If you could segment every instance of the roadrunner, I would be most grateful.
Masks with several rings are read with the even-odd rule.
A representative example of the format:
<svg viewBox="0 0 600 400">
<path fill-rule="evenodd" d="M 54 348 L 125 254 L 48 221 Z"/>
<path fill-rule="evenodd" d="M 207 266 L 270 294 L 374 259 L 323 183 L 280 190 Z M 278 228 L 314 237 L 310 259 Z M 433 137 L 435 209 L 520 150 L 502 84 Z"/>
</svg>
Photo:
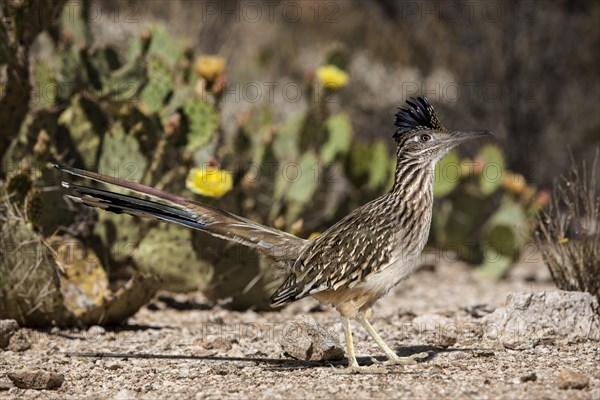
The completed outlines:
<svg viewBox="0 0 600 400">
<path fill-rule="evenodd" d="M 198 202 L 161 191 L 151 187 L 69 167 L 56 166 L 62 171 L 71 175 L 122 187 L 151 199 L 144 199 L 63 181 L 63 187 L 71 190 L 70 197 L 79 203 L 117 213 L 124 213 L 176 223 L 254 248 L 274 262 L 275 269 L 283 276 L 283 283 L 270 299 L 273 306 L 281 306 L 310 295 L 320 302 L 335 307 L 340 314 L 347 345 L 348 372 L 377 372 L 378 366 L 359 366 L 355 354 L 349 319 L 357 320 L 385 353 L 388 358 L 387 364 L 412 364 L 427 357 L 427 353 L 414 354 L 408 357 L 400 357 L 382 340 L 369 321 L 373 304 L 412 272 L 427 241 L 432 214 L 434 174 L 435 164 L 452 148 L 464 141 L 491 133 L 487 131 L 449 131 L 440 121 L 426 97 L 408 99 L 407 105 L 396 113 L 394 139 L 396 143 L 397 162 L 393 187 L 388 193 L 358 208 L 312 240 L 305 240 L 284 232 Z"/>
</svg>

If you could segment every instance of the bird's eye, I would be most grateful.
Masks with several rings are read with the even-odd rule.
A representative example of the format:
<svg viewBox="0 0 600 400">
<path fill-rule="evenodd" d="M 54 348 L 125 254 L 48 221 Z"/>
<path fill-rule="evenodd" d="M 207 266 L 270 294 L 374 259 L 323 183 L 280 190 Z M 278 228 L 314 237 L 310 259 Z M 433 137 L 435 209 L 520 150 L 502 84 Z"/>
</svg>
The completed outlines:
<svg viewBox="0 0 600 400">
<path fill-rule="evenodd" d="M 428 142 L 432 140 L 432 136 L 428 134 L 422 134 L 420 137 L 420 141 L 423 142 Z"/>
</svg>

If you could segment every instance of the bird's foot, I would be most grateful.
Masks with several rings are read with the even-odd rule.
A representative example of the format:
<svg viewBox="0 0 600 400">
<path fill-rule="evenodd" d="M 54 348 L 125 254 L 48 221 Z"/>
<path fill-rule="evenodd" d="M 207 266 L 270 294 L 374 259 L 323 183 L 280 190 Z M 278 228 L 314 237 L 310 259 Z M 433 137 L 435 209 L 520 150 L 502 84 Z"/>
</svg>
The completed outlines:
<svg viewBox="0 0 600 400">
<path fill-rule="evenodd" d="M 395 355 L 391 356 L 383 365 L 413 365 L 417 364 L 417 360 L 421 360 L 425 359 L 430 355 L 426 352 L 420 352 L 422 353 L 417 353 L 407 357 L 402 357 Z"/>
<path fill-rule="evenodd" d="M 372 365 L 366 366 L 352 365 L 347 366 L 349 367 L 336 369 L 333 370 L 335 374 L 345 375 L 348 374 L 387 374 L 388 370 L 382 365 Z"/>
</svg>

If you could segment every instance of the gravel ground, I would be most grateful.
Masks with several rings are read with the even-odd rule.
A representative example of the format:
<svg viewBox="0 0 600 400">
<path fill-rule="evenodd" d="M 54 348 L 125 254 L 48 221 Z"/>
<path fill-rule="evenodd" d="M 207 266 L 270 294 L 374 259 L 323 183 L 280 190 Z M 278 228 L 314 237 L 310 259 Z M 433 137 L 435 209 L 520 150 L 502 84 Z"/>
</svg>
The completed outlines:
<svg viewBox="0 0 600 400">
<path fill-rule="evenodd" d="M 344 346 L 341 326 L 335 312 L 321 307 L 311 299 L 305 299 L 277 313 L 235 312 L 207 304 L 201 295 L 177 295 L 163 292 L 125 325 L 115 329 L 61 330 L 41 331 L 22 329 L 18 334 L 32 345 L 27 351 L 0 351 L 0 398 L 224 398 L 378 398 L 577 399 L 600 399 L 600 343 L 559 344 L 553 340 L 543 341 L 531 350 L 513 350 L 487 337 L 480 316 L 503 304 L 508 292 L 554 290 L 546 270 L 537 262 L 519 264 L 504 281 L 496 283 L 485 280 L 460 263 L 444 263 L 422 268 L 376 305 L 373 323 L 384 339 L 402 355 L 423 351 L 429 352 L 429 358 L 417 365 L 389 367 L 389 374 L 341 375 L 334 372 L 346 364 L 344 360 L 333 362 L 306 362 L 293 360 L 283 355 L 279 342 L 287 323 L 299 315 L 309 314 L 338 337 Z M 64 382 L 57 390 L 35 390 L 12 387 L 6 373 L 22 369 L 55 372 L 64 375 Z M 354 324 L 355 342 L 360 363 L 367 364 L 384 360 L 379 350 L 360 327 Z M 584 389 L 560 389 L 559 375 L 562 368 L 581 373 L 590 380 Z M 452 334 L 444 335 L 422 329 L 428 321 L 451 320 Z"/>
</svg>

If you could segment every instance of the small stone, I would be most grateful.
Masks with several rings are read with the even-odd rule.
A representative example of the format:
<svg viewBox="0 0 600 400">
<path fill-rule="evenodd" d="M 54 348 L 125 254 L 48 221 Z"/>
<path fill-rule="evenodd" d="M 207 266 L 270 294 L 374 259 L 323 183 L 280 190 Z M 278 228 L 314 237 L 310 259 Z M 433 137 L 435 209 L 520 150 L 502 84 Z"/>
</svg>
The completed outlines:
<svg viewBox="0 0 600 400">
<path fill-rule="evenodd" d="M 473 351 L 472 353 L 473 357 L 493 357 L 495 356 L 495 352 L 486 350 L 481 350 L 477 351 Z"/>
<path fill-rule="evenodd" d="M 98 325 L 92 325 L 87 331 L 87 336 L 91 338 L 96 338 L 105 334 L 107 330 L 103 327 Z"/>
<path fill-rule="evenodd" d="M 14 387 L 14 386 L 10 380 L 6 378 L 0 378 L 0 391 L 7 391 Z"/>
<path fill-rule="evenodd" d="M 64 381 L 64 376 L 59 374 L 40 370 L 19 370 L 21 371 L 9 372 L 7 375 L 8 377 L 16 387 L 23 389 L 50 390 L 59 388 Z"/>
<path fill-rule="evenodd" d="M 218 365 L 214 367 L 213 367 L 211 372 L 216 375 L 222 375 L 220 376 L 231 375 L 235 375 L 238 371 L 238 369 L 233 365 L 229 364 L 226 364 L 222 365 Z"/>
<path fill-rule="evenodd" d="M 8 345 L 10 340 L 13 335 L 19 328 L 17 321 L 12 319 L 8 319 L 4 320 L 0 320 L 0 348 L 6 348 Z"/>
<path fill-rule="evenodd" d="M 280 343 L 285 353 L 295 359 L 307 361 L 337 360 L 344 357 L 344 351 L 337 338 L 314 320 L 314 318 L 307 316 L 302 316 L 287 324 L 283 332 Z"/>
<path fill-rule="evenodd" d="M 117 370 L 123 367 L 117 363 L 111 363 L 112 364 L 109 364 L 105 367 L 109 370 Z"/>
<path fill-rule="evenodd" d="M 211 349 L 216 349 L 220 350 L 227 351 L 231 350 L 233 346 L 233 341 L 225 338 L 217 338 L 211 342 L 211 347 L 205 347 L 208 349 L 213 348 Z"/>
<path fill-rule="evenodd" d="M 477 305 L 467 306 L 463 307 L 464 310 L 470 315 L 475 318 L 481 318 L 495 311 L 496 307 L 492 305 L 486 304 L 475 304 Z"/>
<path fill-rule="evenodd" d="M 148 384 L 143 385 L 140 390 L 142 393 L 146 393 L 152 391 L 154 388 L 152 384 L 148 383 Z"/>
<path fill-rule="evenodd" d="M 194 355 L 211 355 L 213 354 L 227 352 L 233 349 L 233 345 L 237 343 L 237 339 L 231 339 L 218 337 L 211 340 L 202 338 L 194 341 L 194 345 L 199 349 L 200 353 Z M 206 350 L 212 350 L 211 352 L 207 352 Z"/>
<path fill-rule="evenodd" d="M 557 386 L 561 389 L 583 389 L 587 387 L 589 383 L 589 379 L 587 376 L 575 371 L 568 369 L 562 369 L 559 373 L 557 381 Z"/>
<path fill-rule="evenodd" d="M 121 389 L 116 395 L 114 399 L 117 400 L 129 400 L 137 397 L 135 393 L 132 391 L 125 389 Z"/>
<path fill-rule="evenodd" d="M 537 376 L 535 372 L 533 372 L 520 377 L 520 382 L 522 383 L 529 382 L 533 382 L 537 380 Z"/>
<path fill-rule="evenodd" d="M 9 344 L 7 348 L 8 350 L 16 352 L 21 352 L 29 349 L 31 346 L 23 331 L 17 331 L 10 340 Z"/>
</svg>

